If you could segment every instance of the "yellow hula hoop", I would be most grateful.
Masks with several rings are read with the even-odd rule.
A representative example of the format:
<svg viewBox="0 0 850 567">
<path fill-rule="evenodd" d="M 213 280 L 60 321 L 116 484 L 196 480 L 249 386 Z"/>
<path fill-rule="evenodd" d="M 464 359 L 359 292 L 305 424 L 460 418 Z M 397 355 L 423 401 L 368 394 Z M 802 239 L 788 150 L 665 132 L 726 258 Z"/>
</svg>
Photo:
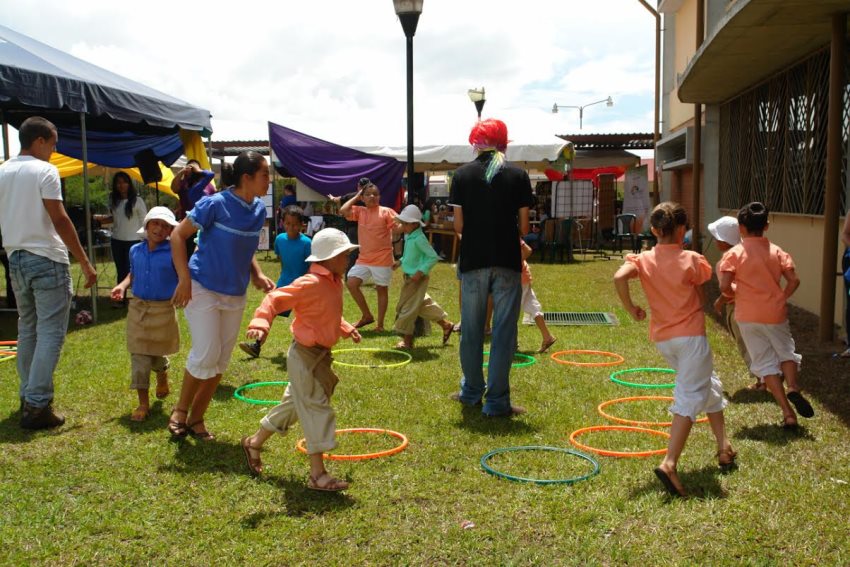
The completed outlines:
<svg viewBox="0 0 850 567">
<path fill-rule="evenodd" d="M 407 358 L 399 363 L 383 364 L 358 364 L 341 362 L 335 359 L 333 363 L 340 366 L 358 368 L 395 368 L 403 366 L 411 362 L 412 358 L 411 354 L 400 350 L 373 348 L 346 348 L 332 351 L 332 355 L 336 355 L 340 353 L 351 352 L 386 352 L 396 354 L 400 354 Z"/>
</svg>

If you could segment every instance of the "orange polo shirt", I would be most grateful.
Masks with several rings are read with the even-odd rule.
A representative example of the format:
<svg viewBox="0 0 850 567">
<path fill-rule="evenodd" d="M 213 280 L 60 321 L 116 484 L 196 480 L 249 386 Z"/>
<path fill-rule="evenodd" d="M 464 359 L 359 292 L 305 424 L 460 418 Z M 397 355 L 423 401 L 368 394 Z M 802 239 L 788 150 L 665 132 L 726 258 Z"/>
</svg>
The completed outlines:
<svg viewBox="0 0 850 567">
<path fill-rule="evenodd" d="M 712 269 L 707 260 L 696 252 L 683 250 L 679 244 L 658 244 L 650 250 L 626 256 L 626 262 L 637 266 L 639 278 L 650 307 L 650 339 L 656 343 L 679 337 L 701 336 L 705 335 L 705 325 L 704 316 L 697 288 L 711 278 Z"/>
<path fill-rule="evenodd" d="M 356 263 L 372 266 L 383 267 L 392 266 L 394 261 L 392 247 L 392 231 L 396 214 L 392 209 L 381 206 L 370 208 L 359 206 L 353 206 L 346 218 L 351 221 L 356 221 L 358 225 L 358 242 L 360 246 L 360 252 Z"/>
<path fill-rule="evenodd" d="M 355 328 L 342 318 L 343 296 L 343 280 L 324 267 L 314 263 L 306 274 L 298 278 L 288 285 L 274 290 L 266 295 L 260 306 L 256 309 L 248 329 L 268 332 L 277 314 L 292 309 L 294 313 L 294 319 L 291 325 L 291 330 L 297 343 L 307 347 L 320 346 L 331 349 L 341 337 L 348 337 Z"/>
<path fill-rule="evenodd" d="M 783 323 L 787 318 L 787 308 L 785 294 L 780 282 L 783 272 L 796 268 L 791 255 L 769 241 L 766 237 L 744 237 L 742 242 L 726 252 L 719 263 L 719 271 L 733 274 L 735 285 L 735 319 L 740 322 L 775 324 Z"/>
</svg>

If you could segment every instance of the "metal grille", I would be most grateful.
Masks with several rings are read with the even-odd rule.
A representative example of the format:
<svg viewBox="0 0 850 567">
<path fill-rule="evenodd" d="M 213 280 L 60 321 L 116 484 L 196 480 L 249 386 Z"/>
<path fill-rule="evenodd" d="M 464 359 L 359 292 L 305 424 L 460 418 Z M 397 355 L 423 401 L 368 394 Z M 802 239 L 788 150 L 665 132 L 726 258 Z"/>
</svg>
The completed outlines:
<svg viewBox="0 0 850 567">
<path fill-rule="evenodd" d="M 721 208 L 736 209 L 750 201 L 762 201 L 774 212 L 823 215 L 826 175 L 826 150 L 829 70 L 829 52 L 827 48 L 818 52 L 796 66 L 721 106 L 720 113 L 720 182 L 718 204 Z M 843 96 L 842 171 L 843 189 L 840 208 L 844 212 L 848 203 L 848 131 L 850 124 L 850 83 Z M 845 80 L 850 80 L 850 50 L 847 50 Z"/>
<path fill-rule="evenodd" d="M 618 325 L 618 320 L 613 313 L 595 312 L 544 312 L 544 321 L 549 325 L 559 326 L 576 325 Z M 533 320 L 525 324 L 534 324 Z"/>
</svg>

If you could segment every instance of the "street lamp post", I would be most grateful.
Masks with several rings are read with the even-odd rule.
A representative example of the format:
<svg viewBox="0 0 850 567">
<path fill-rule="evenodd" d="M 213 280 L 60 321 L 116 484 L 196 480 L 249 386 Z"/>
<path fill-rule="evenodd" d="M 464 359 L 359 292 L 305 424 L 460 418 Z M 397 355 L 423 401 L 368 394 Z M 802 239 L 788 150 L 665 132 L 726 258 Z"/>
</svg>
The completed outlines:
<svg viewBox="0 0 850 567">
<path fill-rule="evenodd" d="M 481 120 L 481 116 L 484 105 L 486 101 L 485 94 L 485 90 L 483 86 L 479 89 L 468 89 L 468 95 L 470 99 L 474 104 L 476 108 L 479 122 Z"/>
<path fill-rule="evenodd" d="M 609 96 L 605 99 L 578 106 L 572 105 L 560 105 L 555 103 L 552 108 L 552 113 L 558 113 L 560 108 L 573 108 L 579 110 L 580 122 L 580 131 L 583 126 L 583 112 L 585 108 L 594 105 L 602 103 L 606 103 L 606 107 L 612 107 L 614 103 L 612 98 L 613 97 Z"/>
<path fill-rule="evenodd" d="M 414 162 L 413 153 L 414 149 L 413 134 L 413 40 L 422 10 L 423 0 L 393 0 L 394 8 L 402 26 L 406 39 L 407 102 L 407 173 L 408 203 L 412 203 L 418 188 L 414 188 Z"/>
</svg>

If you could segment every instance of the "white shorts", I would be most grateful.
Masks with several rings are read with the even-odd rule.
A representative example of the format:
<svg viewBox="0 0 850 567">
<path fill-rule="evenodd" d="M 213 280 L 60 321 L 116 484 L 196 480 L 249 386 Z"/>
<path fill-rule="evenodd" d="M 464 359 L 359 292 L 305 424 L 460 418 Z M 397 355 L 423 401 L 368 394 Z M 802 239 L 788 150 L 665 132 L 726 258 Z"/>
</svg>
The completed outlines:
<svg viewBox="0 0 850 567">
<path fill-rule="evenodd" d="M 789 321 L 784 322 L 779 324 L 771 324 L 738 322 L 741 335 L 751 359 L 750 369 L 753 374 L 761 378 L 771 375 L 781 375 L 781 363 L 787 361 L 795 361 L 799 369 L 803 357 L 795 352 L 795 343 L 790 331 Z"/>
<path fill-rule="evenodd" d="M 192 284 L 192 298 L 184 310 L 191 334 L 191 348 L 186 361 L 186 370 L 197 379 L 208 379 L 224 373 L 229 363 L 239 332 L 246 302 L 247 295 L 233 296 L 210 291 L 193 279 Z"/>
<path fill-rule="evenodd" d="M 393 271 L 391 266 L 373 266 L 362 264 L 356 264 L 348 271 L 347 278 L 357 278 L 361 280 L 365 283 L 373 282 L 377 286 L 388 287 L 392 279 Z"/>
<path fill-rule="evenodd" d="M 722 392 L 722 384 L 713 370 L 712 353 L 705 335 L 704 336 L 680 337 L 656 343 L 656 347 L 671 367 L 677 371 L 673 393 L 674 401 L 670 408 L 671 413 L 687 417 L 695 422 L 699 413 L 713 413 L 721 411 L 727 404 Z"/>
<path fill-rule="evenodd" d="M 521 309 L 524 314 L 523 319 L 523 324 L 531 323 L 539 315 L 543 315 L 542 307 L 529 283 L 522 285 Z"/>
</svg>

